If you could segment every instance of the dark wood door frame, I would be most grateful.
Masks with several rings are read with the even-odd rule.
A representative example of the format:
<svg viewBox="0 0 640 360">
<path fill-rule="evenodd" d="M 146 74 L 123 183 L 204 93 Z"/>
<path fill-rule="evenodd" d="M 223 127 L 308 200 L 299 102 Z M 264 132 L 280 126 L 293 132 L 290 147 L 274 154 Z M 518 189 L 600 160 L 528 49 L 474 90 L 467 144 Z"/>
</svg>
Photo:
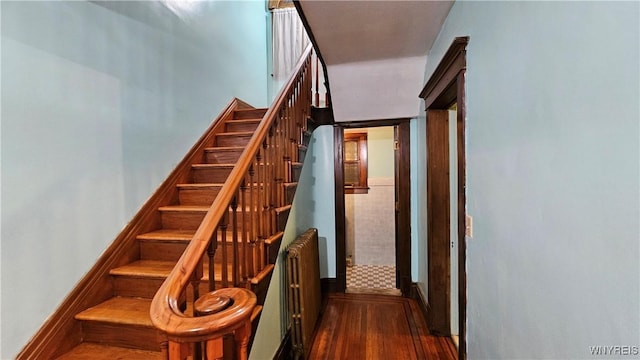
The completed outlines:
<svg viewBox="0 0 640 360">
<path fill-rule="evenodd" d="M 457 218 L 458 222 L 458 290 L 459 334 L 459 359 L 466 359 L 466 300 L 467 296 L 466 271 L 466 240 L 465 236 L 466 212 L 466 164 L 465 131 L 466 106 L 465 89 L 466 57 L 466 48 L 470 37 L 458 37 L 453 42 L 421 92 L 419 96 L 425 100 L 425 108 L 427 112 L 427 121 L 439 121 L 437 113 L 441 110 L 448 110 L 452 104 L 457 103 L 457 116 L 456 120 L 457 130 L 457 162 L 458 186 L 457 190 L 458 210 Z M 448 298 L 449 276 L 449 269 L 433 268 L 429 267 L 429 284 L 434 277 L 446 281 L 446 285 L 432 294 L 432 289 L 430 285 L 428 297 L 441 304 L 444 300 L 449 307 Z M 439 254 L 447 259 L 428 259 L 430 266 L 432 261 L 443 264 L 449 264 L 449 237 L 446 241 L 434 242 L 429 237 L 427 247 L 429 248 L 428 255 Z M 436 319 L 436 324 L 449 323 L 449 310 L 443 313 L 430 309 L 429 319 Z M 445 210 L 448 214 L 449 209 L 447 205 Z M 438 317 L 447 317 L 439 320 Z M 431 165 L 427 164 L 428 170 Z M 429 182 L 429 171 L 427 177 Z"/>
<path fill-rule="evenodd" d="M 346 291 L 346 237 L 344 187 L 343 152 L 344 129 L 351 128 L 361 128 L 387 126 L 395 126 L 398 144 L 398 148 L 395 153 L 395 168 L 397 181 L 395 185 L 397 206 L 396 215 L 396 237 L 395 241 L 396 263 L 396 285 L 402 292 L 403 296 L 409 296 L 411 284 L 411 230 L 410 226 L 411 216 L 410 210 L 411 206 L 410 179 L 410 119 L 393 119 L 391 120 L 383 120 L 356 122 L 347 122 L 334 124 L 334 155 L 335 187 L 336 259 L 336 292 L 342 292 Z"/>
</svg>

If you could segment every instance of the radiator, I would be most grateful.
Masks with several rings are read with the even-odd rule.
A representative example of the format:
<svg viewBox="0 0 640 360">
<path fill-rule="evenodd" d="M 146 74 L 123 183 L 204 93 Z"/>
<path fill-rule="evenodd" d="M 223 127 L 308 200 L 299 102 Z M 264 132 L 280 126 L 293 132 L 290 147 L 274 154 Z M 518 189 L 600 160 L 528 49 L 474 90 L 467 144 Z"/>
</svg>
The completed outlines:
<svg viewBox="0 0 640 360">
<path fill-rule="evenodd" d="M 310 350 L 313 333 L 321 308 L 321 296 L 319 266 L 318 239 L 317 229 L 311 228 L 301 235 L 288 246 L 287 253 L 288 306 L 291 319 L 291 335 L 293 351 L 296 359 L 306 358 Z"/>
</svg>

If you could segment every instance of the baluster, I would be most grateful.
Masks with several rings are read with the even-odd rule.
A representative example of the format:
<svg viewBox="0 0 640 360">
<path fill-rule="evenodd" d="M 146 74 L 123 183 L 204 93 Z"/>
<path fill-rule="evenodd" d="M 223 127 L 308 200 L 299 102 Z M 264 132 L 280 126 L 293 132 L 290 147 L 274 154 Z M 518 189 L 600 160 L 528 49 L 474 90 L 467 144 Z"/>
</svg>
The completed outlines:
<svg viewBox="0 0 640 360">
<path fill-rule="evenodd" d="M 219 360 L 224 359 L 223 344 L 223 337 L 219 337 L 214 339 L 206 341 L 206 360 Z"/>
<path fill-rule="evenodd" d="M 268 164 L 269 160 L 268 153 L 268 135 L 263 142 L 263 154 L 262 167 L 260 182 L 262 188 L 260 191 L 261 204 L 260 205 L 261 210 L 260 215 L 260 233 L 257 240 L 256 255 L 256 272 L 262 271 L 262 263 L 260 262 L 261 248 L 263 241 L 266 239 L 268 230 L 268 214 L 269 210 L 268 201 Z"/>
<path fill-rule="evenodd" d="M 264 241 L 273 233 L 272 220 L 272 214 L 274 210 L 272 199 L 273 183 L 274 176 L 273 171 L 274 160 L 273 151 L 275 147 L 274 142 L 274 125 L 270 126 L 266 140 L 267 146 L 265 153 L 266 168 L 265 169 L 265 192 L 264 231 L 261 238 L 259 240 L 257 256 L 258 258 L 259 271 L 264 268 Z"/>
<path fill-rule="evenodd" d="M 202 271 L 203 264 L 202 257 L 200 260 L 199 266 L 197 266 L 194 272 L 191 276 L 190 282 L 192 287 L 193 296 L 192 303 L 194 303 L 199 297 L 199 287 L 202 277 L 203 269 Z"/>
<path fill-rule="evenodd" d="M 278 130 L 278 147 L 274 149 L 275 157 L 274 172 L 275 172 L 274 195 L 274 205 L 276 208 L 281 206 L 280 200 L 280 196 L 282 187 L 282 180 L 283 180 L 281 171 L 282 167 L 284 154 L 283 149 L 286 145 L 286 139 L 288 135 L 287 123 L 288 119 L 286 117 L 281 119 L 277 126 Z"/>
<path fill-rule="evenodd" d="M 213 233 L 208 246 L 207 251 L 208 256 L 209 260 L 208 264 L 209 286 L 209 291 L 215 291 L 215 259 L 214 261 L 216 251 L 218 244 L 218 229 L 216 228 Z"/>
<path fill-rule="evenodd" d="M 191 283 L 193 295 L 192 304 L 196 302 L 200 296 L 199 287 L 202 279 L 203 271 L 203 257 L 201 257 L 198 265 L 193 273 L 192 273 L 190 281 Z M 193 348 L 194 359 L 201 359 L 201 342 L 195 342 L 192 344 Z M 195 313 L 191 315 L 195 316 Z"/>
<path fill-rule="evenodd" d="M 250 205 L 249 209 L 250 215 L 249 217 L 251 222 L 250 227 L 250 236 L 249 234 L 250 248 L 246 251 L 250 251 L 247 256 L 248 268 L 248 272 L 250 277 L 254 277 L 255 275 L 254 258 L 255 250 L 256 230 L 257 220 L 255 216 L 257 211 L 256 212 L 257 201 L 256 194 L 254 194 L 255 191 L 254 176 L 255 173 L 253 164 L 249 169 L 249 185 L 250 189 L 249 194 L 249 201 Z"/>
<path fill-rule="evenodd" d="M 264 221 L 263 217 L 264 207 L 263 209 L 264 199 L 264 175 L 265 171 L 264 166 L 264 159 L 263 154 L 266 147 L 266 138 L 263 142 L 263 149 L 258 151 L 257 158 L 257 184 L 256 182 L 257 190 L 257 201 L 256 212 L 257 220 L 256 235 L 255 240 L 259 239 L 263 234 Z M 257 267 L 255 271 L 258 271 Z"/>
<path fill-rule="evenodd" d="M 242 270 L 241 275 L 242 281 L 246 283 L 248 279 L 248 255 L 249 233 L 249 228 L 250 224 L 248 222 L 249 220 L 247 214 L 248 209 L 246 208 L 249 206 L 246 201 L 248 188 L 246 180 L 247 179 L 246 174 L 242 181 L 240 188 L 240 210 L 241 214 L 242 234 L 242 248 L 240 252 L 241 256 L 240 266 Z"/>
<path fill-rule="evenodd" d="M 277 123 L 272 126 L 269 137 L 271 146 L 269 154 L 270 158 L 269 177 L 269 202 L 270 210 L 269 214 L 270 218 L 270 225 L 268 233 L 265 239 L 275 233 L 275 212 L 276 206 L 275 197 L 277 177 L 276 170 L 276 164 L 278 160 L 277 155 L 278 150 L 276 145 L 277 137 Z"/>
<path fill-rule="evenodd" d="M 291 144 L 291 161 L 298 161 L 298 134 L 299 134 L 297 130 L 299 126 L 299 111 L 300 103 L 301 87 L 304 79 L 301 78 L 296 90 L 292 112 L 292 118 L 291 127 L 292 127 L 290 140 Z"/>
<path fill-rule="evenodd" d="M 318 107 L 319 107 L 319 101 L 320 97 L 319 90 L 319 60 L 317 56 L 315 57 L 316 61 L 315 81 L 315 106 Z"/>
<path fill-rule="evenodd" d="M 251 332 L 251 322 L 247 321 L 244 325 L 234 331 L 234 337 L 236 344 L 236 358 L 242 360 L 246 360 L 248 356 L 248 352 L 247 349 Z"/>
<path fill-rule="evenodd" d="M 271 152 L 271 156 L 272 162 L 270 171 L 272 175 L 270 177 L 271 186 L 270 200 L 270 204 L 273 209 L 275 209 L 277 205 L 274 200 L 277 192 L 278 170 L 279 159 L 278 157 L 279 149 L 281 145 L 282 130 L 280 126 L 283 120 L 283 119 L 278 116 L 277 115 L 272 125 L 273 135 L 271 141 L 273 145 Z M 270 236 L 274 233 L 271 229 L 268 235 Z"/>
<path fill-rule="evenodd" d="M 230 207 L 232 211 L 231 214 L 231 220 L 232 242 L 232 276 L 233 286 L 238 288 L 239 282 L 238 274 L 239 270 L 239 264 L 238 233 L 237 210 L 237 191 L 231 201 Z"/>
<path fill-rule="evenodd" d="M 168 358 L 171 360 L 186 360 L 189 352 L 188 343 L 181 343 L 173 341 L 169 341 L 168 348 Z"/>
<path fill-rule="evenodd" d="M 263 240 L 269 237 L 272 231 L 270 217 L 273 210 L 272 196 L 273 186 L 273 169 L 274 161 L 273 154 L 274 144 L 273 140 L 274 140 L 273 126 L 269 129 L 269 134 L 267 140 L 268 147 L 265 154 L 265 158 L 267 159 L 266 166 L 266 174 L 265 181 L 266 185 L 265 194 L 265 204 L 267 209 L 265 213 L 266 217 L 265 227 L 265 231 L 263 235 Z"/>
<path fill-rule="evenodd" d="M 228 278 L 228 271 L 227 248 L 227 229 L 228 209 L 227 209 L 221 220 L 221 222 L 219 226 L 221 235 L 222 257 L 221 267 L 222 283 L 222 287 L 229 287 Z"/>
</svg>

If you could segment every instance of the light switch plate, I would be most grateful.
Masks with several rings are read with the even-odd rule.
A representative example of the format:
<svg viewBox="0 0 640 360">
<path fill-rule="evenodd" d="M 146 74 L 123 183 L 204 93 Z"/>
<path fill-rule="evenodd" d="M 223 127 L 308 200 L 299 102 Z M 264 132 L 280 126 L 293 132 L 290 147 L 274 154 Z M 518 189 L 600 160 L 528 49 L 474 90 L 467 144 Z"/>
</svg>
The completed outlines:
<svg viewBox="0 0 640 360">
<path fill-rule="evenodd" d="M 466 216 L 465 233 L 466 237 L 471 238 L 473 237 L 473 220 L 472 216 L 467 214 Z"/>
</svg>

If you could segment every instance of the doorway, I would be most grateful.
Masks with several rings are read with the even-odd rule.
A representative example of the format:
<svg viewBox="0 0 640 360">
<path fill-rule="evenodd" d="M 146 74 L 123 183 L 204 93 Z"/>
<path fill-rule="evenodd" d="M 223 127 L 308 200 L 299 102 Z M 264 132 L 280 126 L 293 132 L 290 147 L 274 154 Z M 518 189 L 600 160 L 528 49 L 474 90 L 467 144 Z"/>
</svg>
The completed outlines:
<svg viewBox="0 0 640 360">
<path fill-rule="evenodd" d="M 346 278 L 346 293 L 401 295 L 396 283 L 395 234 L 395 189 L 394 126 L 382 126 L 380 127 L 354 128 L 344 130 L 343 156 L 345 191 L 345 202 Z"/>
<path fill-rule="evenodd" d="M 334 129 L 336 196 L 336 292 L 380 293 L 409 296 L 411 281 L 410 211 L 409 144 L 409 119 L 398 119 L 336 124 Z M 364 164 L 366 175 L 362 172 Z"/>
<path fill-rule="evenodd" d="M 443 336 L 452 336 L 458 347 L 459 359 L 466 359 L 466 246 L 467 222 L 465 189 L 466 183 L 465 123 L 466 116 L 465 97 L 466 49 L 469 37 L 456 38 L 420 94 L 425 100 L 427 127 L 427 255 L 428 268 L 427 321 L 431 334 Z"/>
</svg>

